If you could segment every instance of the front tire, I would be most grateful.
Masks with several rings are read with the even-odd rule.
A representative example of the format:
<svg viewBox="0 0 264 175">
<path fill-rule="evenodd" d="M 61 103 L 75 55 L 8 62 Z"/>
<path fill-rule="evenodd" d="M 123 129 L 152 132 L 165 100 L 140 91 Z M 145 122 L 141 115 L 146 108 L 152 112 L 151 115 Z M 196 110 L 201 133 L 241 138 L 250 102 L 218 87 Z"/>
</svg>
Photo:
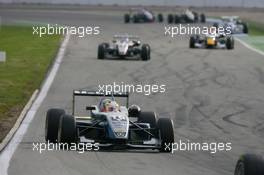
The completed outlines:
<svg viewBox="0 0 264 175">
<path fill-rule="evenodd" d="M 228 36 L 230 37 L 227 37 L 226 42 L 226 48 L 229 50 L 234 49 L 234 38 L 232 36 Z"/>
<path fill-rule="evenodd" d="M 150 60 L 150 46 L 147 44 L 143 44 L 142 47 L 141 52 L 141 56 L 142 60 L 146 61 L 149 60 Z"/>
<path fill-rule="evenodd" d="M 77 132 L 75 118 L 73 116 L 69 115 L 63 115 L 60 120 L 60 123 L 58 133 L 58 141 L 61 143 L 68 143 L 68 144 L 72 143 L 76 143 L 77 139 Z"/>
<path fill-rule="evenodd" d="M 53 108 L 48 110 L 46 115 L 45 132 L 45 140 L 50 142 L 55 143 L 58 141 L 58 130 L 61 117 L 65 114 L 65 111 L 62 109 L 57 109 Z"/>
<path fill-rule="evenodd" d="M 129 14 L 125 14 L 124 17 L 124 21 L 125 23 L 129 23 L 130 21 L 130 15 Z"/>
<path fill-rule="evenodd" d="M 105 51 L 108 45 L 108 43 L 103 43 L 99 45 L 98 48 L 98 53 L 97 58 L 100 59 L 105 59 Z"/>
<path fill-rule="evenodd" d="M 181 17 L 179 15 L 175 15 L 174 19 L 175 21 L 174 20 L 175 24 L 177 24 L 181 23 Z"/>
<path fill-rule="evenodd" d="M 161 140 L 161 146 L 160 151 L 163 152 L 170 152 L 171 150 L 172 145 L 174 142 L 174 132 L 173 121 L 171 119 L 167 118 L 160 118 L 157 123 L 158 128 L 160 132 Z M 168 145 L 170 149 L 167 148 Z"/>
<path fill-rule="evenodd" d="M 195 36 L 191 36 L 189 42 L 189 47 L 191 48 L 195 48 L 196 37 Z"/>
<path fill-rule="evenodd" d="M 262 157 L 257 155 L 251 154 L 244 154 L 246 155 L 242 155 L 237 162 L 234 175 L 263 175 L 264 173 L 264 161 Z"/>
</svg>

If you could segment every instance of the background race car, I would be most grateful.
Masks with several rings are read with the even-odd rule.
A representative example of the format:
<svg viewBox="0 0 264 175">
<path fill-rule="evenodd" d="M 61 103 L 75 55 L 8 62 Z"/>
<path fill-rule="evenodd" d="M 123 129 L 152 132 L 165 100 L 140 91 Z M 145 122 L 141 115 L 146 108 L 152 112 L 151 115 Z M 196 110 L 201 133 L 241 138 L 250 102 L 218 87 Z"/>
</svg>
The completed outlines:
<svg viewBox="0 0 264 175">
<path fill-rule="evenodd" d="M 113 39 L 111 44 L 107 43 L 103 43 L 98 46 L 98 59 L 104 59 L 108 57 L 117 57 L 121 58 L 132 57 L 138 57 L 145 61 L 150 59 L 150 46 L 147 44 L 141 44 L 140 38 L 136 36 L 122 35 L 115 35 Z"/>
<path fill-rule="evenodd" d="M 189 47 L 192 48 L 218 48 L 225 49 L 225 48 L 229 50 L 234 49 L 234 40 L 233 36 L 229 35 L 221 35 L 213 34 L 210 34 L 206 35 L 194 35 L 190 37 L 189 43 Z"/>
<path fill-rule="evenodd" d="M 146 9 L 142 8 L 132 8 L 128 14 L 127 12 L 124 16 L 124 22 L 127 23 L 131 22 L 136 23 L 142 23 L 155 22 L 155 21 L 159 22 L 163 22 L 163 16 L 160 12 L 157 16 L 157 19 L 154 14 L 154 13 Z"/>
<path fill-rule="evenodd" d="M 219 23 L 215 23 L 214 26 L 217 27 L 222 27 L 227 30 L 227 29 L 227 28 L 231 28 L 229 29 L 228 30 L 230 30 L 232 34 L 240 34 L 245 33 L 246 35 L 249 31 L 247 23 L 242 21 L 238 16 L 223 16 L 222 15 L 221 20 Z"/>
<path fill-rule="evenodd" d="M 181 23 L 205 23 L 206 21 L 206 17 L 203 13 L 199 14 L 196 12 L 192 11 L 188 9 L 187 9 L 181 14 L 176 14 L 174 15 L 170 13 L 167 17 L 167 21 L 169 24 L 174 23 L 178 24 Z"/>
</svg>

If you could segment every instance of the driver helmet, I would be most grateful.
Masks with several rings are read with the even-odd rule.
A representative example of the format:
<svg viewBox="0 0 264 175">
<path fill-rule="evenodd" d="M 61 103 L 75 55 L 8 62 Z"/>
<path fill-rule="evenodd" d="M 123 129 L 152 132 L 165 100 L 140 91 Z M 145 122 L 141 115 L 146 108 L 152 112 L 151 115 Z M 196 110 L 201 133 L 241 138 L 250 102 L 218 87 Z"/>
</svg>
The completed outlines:
<svg viewBox="0 0 264 175">
<path fill-rule="evenodd" d="M 103 112 L 115 112 L 119 111 L 119 106 L 117 102 L 113 100 L 109 99 L 104 99 L 101 103 L 100 107 L 100 111 Z"/>
</svg>

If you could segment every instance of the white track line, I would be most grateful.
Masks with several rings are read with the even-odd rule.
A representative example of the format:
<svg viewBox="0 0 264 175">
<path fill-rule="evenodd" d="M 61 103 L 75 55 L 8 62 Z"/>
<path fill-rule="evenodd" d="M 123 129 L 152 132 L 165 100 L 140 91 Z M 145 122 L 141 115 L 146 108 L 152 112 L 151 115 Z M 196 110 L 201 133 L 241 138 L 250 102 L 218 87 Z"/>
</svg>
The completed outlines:
<svg viewBox="0 0 264 175">
<path fill-rule="evenodd" d="M 238 41 L 247 48 L 255 52 L 259 53 L 259 54 L 264 56 L 264 52 L 253 47 L 245 42 L 238 38 L 235 39 Z"/>
<path fill-rule="evenodd" d="M 34 102 L 33 104 L 26 115 L 25 119 L 23 121 L 14 136 L 9 143 L 1 153 L 0 156 L 0 175 L 8 175 L 8 169 L 10 161 L 17 147 L 21 141 L 28 128 L 28 127 L 35 115 L 38 109 L 42 103 L 47 94 L 50 87 L 54 79 L 59 68 L 65 53 L 66 48 L 70 38 L 70 34 L 67 34 L 64 39 L 53 65 L 51 70 L 48 75 L 43 86 L 42 87 L 40 92 L 37 98 Z"/>
</svg>

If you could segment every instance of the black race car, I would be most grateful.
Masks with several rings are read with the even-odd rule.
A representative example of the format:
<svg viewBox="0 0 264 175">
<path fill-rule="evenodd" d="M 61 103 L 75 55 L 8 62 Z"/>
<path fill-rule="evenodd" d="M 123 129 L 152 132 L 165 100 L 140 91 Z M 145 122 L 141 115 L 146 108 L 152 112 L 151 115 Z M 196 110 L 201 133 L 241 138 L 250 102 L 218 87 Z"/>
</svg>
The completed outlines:
<svg viewBox="0 0 264 175">
<path fill-rule="evenodd" d="M 130 10 L 130 12 L 124 15 L 124 22 L 127 23 L 131 22 L 136 23 L 149 23 L 157 21 L 159 22 L 163 22 L 163 16 L 160 12 L 157 16 L 157 19 L 155 16 L 152 12 L 143 8 L 134 8 Z"/>
<path fill-rule="evenodd" d="M 169 24 L 176 23 L 174 24 L 194 23 L 205 23 L 206 21 L 206 17 L 203 13 L 199 14 L 196 12 L 192 11 L 188 9 L 186 10 L 181 14 L 177 14 L 173 15 L 174 14 L 168 14 L 167 20 Z"/>
</svg>

